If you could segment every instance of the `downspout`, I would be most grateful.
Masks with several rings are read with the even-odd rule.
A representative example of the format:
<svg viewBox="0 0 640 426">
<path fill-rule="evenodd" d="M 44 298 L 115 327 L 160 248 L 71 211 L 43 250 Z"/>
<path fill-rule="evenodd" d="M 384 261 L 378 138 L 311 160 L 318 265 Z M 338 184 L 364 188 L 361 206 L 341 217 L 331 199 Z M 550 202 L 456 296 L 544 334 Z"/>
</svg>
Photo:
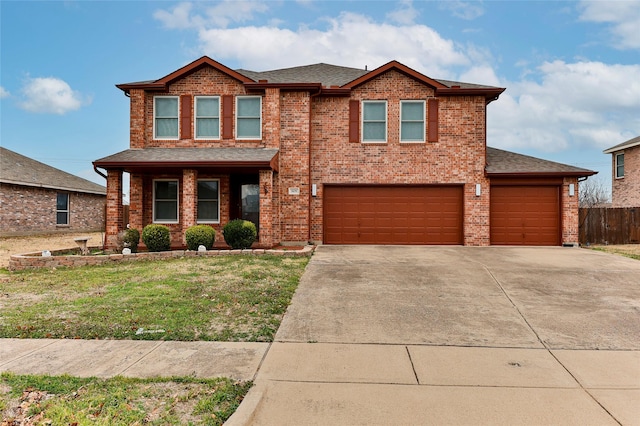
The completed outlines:
<svg viewBox="0 0 640 426">
<path fill-rule="evenodd" d="M 95 172 L 101 176 L 106 180 L 107 178 L 107 176 L 98 170 L 97 166 L 94 163 L 93 167 Z"/>
<path fill-rule="evenodd" d="M 309 113 L 309 133 L 308 163 L 309 183 L 308 210 L 308 237 L 307 239 L 309 244 L 312 244 L 311 231 L 312 233 L 312 215 L 311 213 L 313 196 L 312 193 L 313 184 L 312 179 L 312 103 L 313 99 L 321 95 L 322 93 L 322 85 L 315 94 L 310 94 Z"/>
</svg>

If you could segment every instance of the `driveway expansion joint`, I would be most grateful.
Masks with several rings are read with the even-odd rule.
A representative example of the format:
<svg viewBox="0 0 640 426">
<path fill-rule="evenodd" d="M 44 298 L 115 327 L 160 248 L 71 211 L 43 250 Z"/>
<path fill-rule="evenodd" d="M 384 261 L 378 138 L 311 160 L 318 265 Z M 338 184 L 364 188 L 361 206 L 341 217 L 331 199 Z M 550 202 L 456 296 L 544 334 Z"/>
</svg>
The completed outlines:
<svg viewBox="0 0 640 426">
<path fill-rule="evenodd" d="M 144 354 L 140 356 L 137 360 L 130 364 L 119 373 L 119 375 L 122 375 L 128 370 L 136 365 L 162 345 L 167 341 L 159 341 L 156 345 Z"/>
</svg>

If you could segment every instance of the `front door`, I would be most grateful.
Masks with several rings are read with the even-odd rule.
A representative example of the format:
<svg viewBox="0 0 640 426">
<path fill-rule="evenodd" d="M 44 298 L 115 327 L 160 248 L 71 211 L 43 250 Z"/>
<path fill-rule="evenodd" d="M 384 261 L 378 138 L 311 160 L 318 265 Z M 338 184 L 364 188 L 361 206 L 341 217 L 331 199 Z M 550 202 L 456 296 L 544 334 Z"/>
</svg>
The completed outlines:
<svg viewBox="0 0 640 426">
<path fill-rule="evenodd" d="M 254 223 L 259 234 L 259 187 L 259 175 L 231 175 L 231 200 L 230 219 L 241 219 L 250 221 Z"/>
</svg>

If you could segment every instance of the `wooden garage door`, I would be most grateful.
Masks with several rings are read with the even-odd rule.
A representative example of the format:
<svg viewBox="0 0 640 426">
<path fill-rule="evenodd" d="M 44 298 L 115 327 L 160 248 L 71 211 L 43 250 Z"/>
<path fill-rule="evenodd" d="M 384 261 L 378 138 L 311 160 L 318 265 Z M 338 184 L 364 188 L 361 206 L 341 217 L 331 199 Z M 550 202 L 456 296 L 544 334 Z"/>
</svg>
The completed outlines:
<svg viewBox="0 0 640 426">
<path fill-rule="evenodd" d="M 462 186 L 435 187 L 431 186 L 324 186 L 324 243 L 329 244 L 463 244 L 462 221 L 463 214 L 462 199 Z"/>
<path fill-rule="evenodd" d="M 560 245 L 560 213 L 559 186 L 491 186 L 490 203 L 490 231 L 491 245 Z"/>
</svg>

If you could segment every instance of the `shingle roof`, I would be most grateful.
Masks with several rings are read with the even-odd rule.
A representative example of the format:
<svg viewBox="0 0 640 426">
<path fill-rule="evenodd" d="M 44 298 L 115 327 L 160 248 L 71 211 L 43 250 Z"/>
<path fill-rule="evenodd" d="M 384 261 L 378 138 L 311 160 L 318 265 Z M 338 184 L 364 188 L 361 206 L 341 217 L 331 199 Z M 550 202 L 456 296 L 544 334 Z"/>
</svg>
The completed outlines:
<svg viewBox="0 0 640 426">
<path fill-rule="evenodd" d="M 0 147 L 0 182 L 10 184 L 86 193 L 98 194 L 102 195 L 106 194 L 106 188 L 103 186 L 90 181 L 55 168 L 12 151 L 6 148 Z"/>
<path fill-rule="evenodd" d="M 278 153 L 278 149 L 254 148 L 147 148 L 145 149 L 129 149 L 94 161 L 95 166 L 104 168 L 121 167 L 158 167 L 162 166 L 171 167 L 204 166 L 227 166 L 268 167 Z"/>
<path fill-rule="evenodd" d="M 256 81 L 262 80 L 266 80 L 270 83 L 321 83 L 324 87 L 338 86 L 342 86 L 373 71 L 321 63 L 315 64 L 260 72 L 241 69 L 234 70 Z M 433 79 L 448 87 L 458 86 L 463 89 L 477 89 L 492 88 L 492 86 L 488 86 L 447 80 Z"/>
<path fill-rule="evenodd" d="M 490 147 L 487 147 L 487 163 L 486 170 L 487 174 L 495 176 L 529 175 L 582 176 L 588 176 L 598 173 L 590 170 L 528 156 Z"/>
<path fill-rule="evenodd" d="M 606 154 L 612 153 L 616 151 L 618 151 L 640 145 L 640 135 L 629 140 L 614 146 L 608 149 L 603 151 Z"/>
</svg>

